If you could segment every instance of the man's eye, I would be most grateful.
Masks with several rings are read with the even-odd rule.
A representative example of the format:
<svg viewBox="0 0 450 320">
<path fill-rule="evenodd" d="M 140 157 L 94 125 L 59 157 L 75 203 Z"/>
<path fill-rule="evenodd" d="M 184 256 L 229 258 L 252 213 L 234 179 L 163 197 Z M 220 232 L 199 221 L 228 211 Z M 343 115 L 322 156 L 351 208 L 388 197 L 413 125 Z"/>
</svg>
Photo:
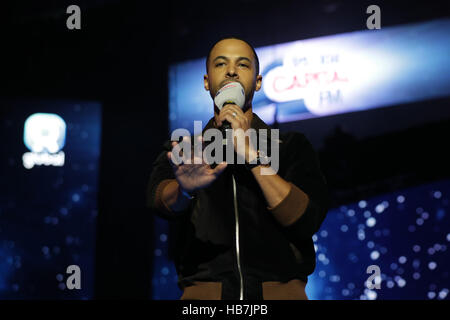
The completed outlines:
<svg viewBox="0 0 450 320">
<path fill-rule="evenodd" d="M 248 68 L 248 65 L 244 64 L 240 64 L 240 66 L 247 68 Z"/>
<path fill-rule="evenodd" d="M 225 64 L 222 62 L 218 63 L 215 65 L 217 67 Z"/>
</svg>

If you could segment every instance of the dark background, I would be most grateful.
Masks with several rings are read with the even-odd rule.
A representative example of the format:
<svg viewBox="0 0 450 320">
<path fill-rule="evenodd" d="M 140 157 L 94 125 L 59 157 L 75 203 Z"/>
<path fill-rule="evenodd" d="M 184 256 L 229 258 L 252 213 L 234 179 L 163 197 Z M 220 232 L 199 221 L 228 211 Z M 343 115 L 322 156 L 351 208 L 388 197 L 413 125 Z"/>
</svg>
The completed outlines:
<svg viewBox="0 0 450 320">
<path fill-rule="evenodd" d="M 145 208 L 145 189 L 151 170 L 151 164 L 159 152 L 162 142 L 168 138 L 168 105 L 167 72 L 169 63 L 205 56 L 212 44 L 223 36 L 233 35 L 245 38 L 256 47 L 321 36 L 366 29 L 366 8 L 372 4 L 380 5 L 382 27 L 422 21 L 449 16 L 449 1 L 263 1 L 259 0 L 162 2 L 113 0 L 58 1 L 41 0 L 32 2 L 10 1 L 1 3 L 1 70 L 0 97 L 5 98 L 81 99 L 100 101 L 103 106 L 103 118 L 95 289 L 97 298 L 147 298 L 151 296 L 152 241 L 153 214 Z M 449 159 L 445 152 L 450 125 L 449 118 L 437 123 L 430 123 L 399 131 L 360 140 L 337 130 L 319 152 L 321 162 L 333 196 L 333 206 L 372 195 L 449 176 Z M 81 30 L 67 30 L 66 25 L 66 7 L 74 3 L 81 7 Z M 445 107 L 450 103 L 447 99 L 421 102 L 421 106 L 440 104 Z M 388 150 L 388 157 L 375 151 L 381 145 Z"/>
</svg>

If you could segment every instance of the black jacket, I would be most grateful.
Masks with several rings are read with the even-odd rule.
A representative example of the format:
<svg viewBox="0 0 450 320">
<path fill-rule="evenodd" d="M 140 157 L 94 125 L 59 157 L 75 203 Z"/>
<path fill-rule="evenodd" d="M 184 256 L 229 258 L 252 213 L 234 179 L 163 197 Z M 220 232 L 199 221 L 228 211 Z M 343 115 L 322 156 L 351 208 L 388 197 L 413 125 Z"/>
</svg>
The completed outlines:
<svg viewBox="0 0 450 320">
<path fill-rule="evenodd" d="M 170 236 L 175 237 L 175 264 L 179 278 L 179 285 L 181 289 L 195 281 L 221 281 L 224 289 L 229 298 L 239 298 L 243 278 L 244 298 L 259 298 L 258 285 L 264 281 L 275 281 L 286 282 L 293 279 L 300 279 L 307 283 L 307 276 L 314 271 L 316 257 L 312 237 L 317 232 L 327 213 L 329 204 L 329 194 L 325 179 L 321 172 L 317 156 L 312 146 L 303 134 L 296 132 L 280 133 L 280 163 L 278 175 L 299 188 L 309 196 L 310 202 L 305 212 L 298 220 L 288 227 L 282 227 L 272 215 L 260 188 L 250 171 L 243 165 L 229 165 L 216 181 L 206 188 L 199 190 L 186 211 L 179 213 L 171 213 L 163 210 L 159 211 L 159 215 L 173 221 L 176 232 Z M 148 205 L 155 209 L 155 198 L 156 190 L 160 182 L 166 179 L 174 179 L 174 175 L 166 156 L 167 151 L 171 151 L 171 144 L 168 140 L 164 145 L 164 150 L 154 162 L 148 190 Z M 271 129 L 254 113 L 251 127 L 255 129 Z M 235 181 L 236 192 L 237 212 L 234 207 L 233 176 Z M 212 127 L 212 118 L 202 131 Z"/>
</svg>

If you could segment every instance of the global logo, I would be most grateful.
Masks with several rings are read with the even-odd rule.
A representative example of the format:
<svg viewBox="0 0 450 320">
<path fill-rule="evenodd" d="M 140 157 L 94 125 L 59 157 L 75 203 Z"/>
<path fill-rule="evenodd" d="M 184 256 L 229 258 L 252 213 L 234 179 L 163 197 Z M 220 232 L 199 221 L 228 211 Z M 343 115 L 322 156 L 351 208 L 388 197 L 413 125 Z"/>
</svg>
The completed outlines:
<svg viewBox="0 0 450 320">
<path fill-rule="evenodd" d="M 59 115 L 48 113 L 37 113 L 28 117 L 24 126 L 24 145 L 32 152 L 28 152 L 23 155 L 23 164 L 25 168 L 30 169 L 36 165 L 57 166 L 64 166 L 65 155 L 62 149 L 65 145 L 66 137 L 66 123 Z"/>
</svg>

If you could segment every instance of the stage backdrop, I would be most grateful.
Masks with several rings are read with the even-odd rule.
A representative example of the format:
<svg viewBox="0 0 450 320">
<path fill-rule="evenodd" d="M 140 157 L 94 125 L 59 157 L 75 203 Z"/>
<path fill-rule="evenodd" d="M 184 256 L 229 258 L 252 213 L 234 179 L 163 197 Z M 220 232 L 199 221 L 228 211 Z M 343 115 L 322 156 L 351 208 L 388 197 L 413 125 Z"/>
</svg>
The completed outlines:
<svg viewBox="0 0 450 320">
<path fill-rule="evenodd" d="M 450 92 L 450 65 L 448 55 L 450 51 L 450 19 L 443 19 L 428 22 L 347 33 L 256 48 L 260 61 L 263 86 L 255 95 L 253 104 L 254 110 L 267 124 L 273 124 L 275 117 L 278 122 L 289 122 L 298 120 L 371 109 L 448 96 Z M 171 131 L 177 128 L 186 128 L 193 132 L 193 120 L 201 120 L 205 123 L 213 116 L 212 99 L 202 85 L 205 72 L 205 58 L 175 64 L 170 67 L 169 84 L 169 118 Z"/>
<path fill-rule="evenodd" d="M 101 122 L 101 106 L 97 103 L 62 101 L 28 101 L 0 101 L 0 139 L 2 143 L 0 164 L 0 299 L 86 299 L 93 298 L 94 269 L 99 159 Z M 75 274 L 77 266 L 80 272 L 80 289 L 75 288 L 70 290 L 67 284 L 76 285 L 78 280 L 70 277 Z"/>
</svg>

